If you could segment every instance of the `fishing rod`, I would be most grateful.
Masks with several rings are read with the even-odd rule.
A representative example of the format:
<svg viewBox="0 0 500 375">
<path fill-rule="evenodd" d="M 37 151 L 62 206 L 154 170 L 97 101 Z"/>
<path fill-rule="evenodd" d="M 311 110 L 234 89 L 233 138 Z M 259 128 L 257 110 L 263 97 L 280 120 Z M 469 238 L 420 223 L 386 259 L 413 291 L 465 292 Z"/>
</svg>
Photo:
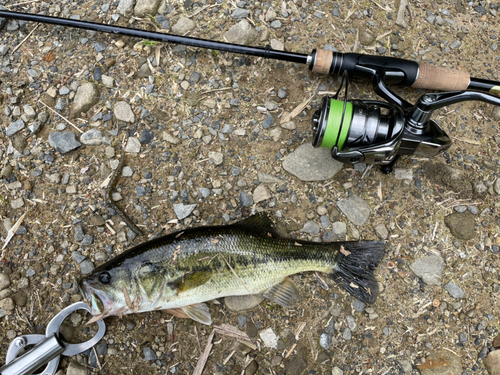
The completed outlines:
<svg viewBox="0 0 500 375">
<path fill-rule="evenodd" d="M 369 80 L 373 78 L 367 69 L 384 72 L 383 79 L 385 83 L 416 88 L 445 91 L 450 90 L 476 90 L 500 95 L 500 82 L 470 77 L 468 72 L 460 70 L 435 66 L 404 59 L 392 57 L 368 55 L 357 53 L 343 53 L 322 49 L 315 49 L 309 54 L 305 54 L 274 50 L 269 47 L 254 47 L 170 34 L 77 20 L 42 15 L 0 10 L 0 18 L 5 18 L 44 23 L 140 38 L 154 41 L 165 42 L 266 58 L 303 64 L 307 64 L 312 71 L 321 74 L 332 74 L 341 75 L 346 71 L 350 78 Z"/>
<path fill-rule="evenodd" d="M 471 77 L 467 71 L 435 66 L 399 58 L 351 53 L 342 53 L 316 48 L 309 54 L 304 54 L 273 50 L 269 47 L 253 47 L 157 32 L 35 14 L 29 14 L 0 10 L 0 18 L 9 18 L 142 38 L 148 40 L 172 43 L 305 64 L 315 73 L 342 75 L 342 82 L 335 96 L 323 98 L 321 106 L 314 114 L 312 124 L 313 146 L 329 148 L 334 159 L 350 164 L 369 163 L 381 165 L 383 173 L 390 173 L 400 155 L 434 156 L 450 147 L 451 140 L 444 130 L 431 118 L 434 111 L 445 106 L 468 100 L 476 100 L 500 106 L 500 89 L 500 82 Z M 370 100 L 347 100 L 349 79 L 360 79 L 372 82 L 374 91 L 388 102 Z M 431 90 L 450 91 L 423 95 L 412 105 L 388 88 L 388 84 Z M 345 84 L 344 100 L 339 100 L 338 95 Z"/>
</svg>

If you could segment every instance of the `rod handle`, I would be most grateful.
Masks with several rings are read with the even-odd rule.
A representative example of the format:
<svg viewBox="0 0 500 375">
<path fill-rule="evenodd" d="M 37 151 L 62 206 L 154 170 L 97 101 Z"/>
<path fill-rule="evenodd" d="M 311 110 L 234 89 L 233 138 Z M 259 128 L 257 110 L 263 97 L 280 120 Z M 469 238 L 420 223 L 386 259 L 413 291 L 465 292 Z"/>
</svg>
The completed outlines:
<svg viewBox="0 0 500 375">
<path fill-rule="evenodd" d="M 419 71 L 416 79 L 411 87 L 424 89 L 444 91 L 458 91 L 465 90 L 468 88 L 470 81 L 470 73 L 460 70 L 449 68 L 440 67 L 423 63 L 419 63 Z"/>
</svg>

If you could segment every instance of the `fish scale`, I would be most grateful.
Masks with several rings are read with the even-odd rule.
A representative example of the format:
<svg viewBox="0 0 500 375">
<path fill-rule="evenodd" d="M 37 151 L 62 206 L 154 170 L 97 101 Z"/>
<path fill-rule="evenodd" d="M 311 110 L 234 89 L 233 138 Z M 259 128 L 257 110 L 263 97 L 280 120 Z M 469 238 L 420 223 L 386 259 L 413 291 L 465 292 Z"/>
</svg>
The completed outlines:
<svg viewBox="0 0 500 375">
<path fill-rule="evenodd" d="M 298 291 L 287 276 L 308 271 L 317 271 L 327 273 L 349 292 L 358 298 L 367 302 L 375 302 L 378 287 L 372 272 L 383 257 L 385 244 L 377 241 L 319 243 L 285 238 L 278 234 L 269 218 L 264 214 L 258 214 L 234 225 L 191 228 L 150 241 L 128 250 L 95 269 L 92 275 L 88 276 L 81 281 L 81 289 L 91 306 L 92 314 L 108 316 L 163 309 L 182 309 L 189 316 L 206 324 L 211 321 L 208 310 L 198 304 L 222 297 L 252 294 L 260 294 L 283 306 L 288 306 L 298 299 Z"/>
</svg>

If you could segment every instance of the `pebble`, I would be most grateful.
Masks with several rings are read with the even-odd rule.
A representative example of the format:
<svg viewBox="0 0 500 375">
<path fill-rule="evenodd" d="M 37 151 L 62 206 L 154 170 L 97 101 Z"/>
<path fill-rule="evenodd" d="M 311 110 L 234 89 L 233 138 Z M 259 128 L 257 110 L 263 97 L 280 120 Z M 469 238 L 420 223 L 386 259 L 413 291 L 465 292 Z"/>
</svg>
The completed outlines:
<svg viewBox="0 0 500 375">
<path fill-rule="evenodd" d="M 231 15 L 232 18 L 239 20 L 241 20 L 249 16 L 251 11 L 239 8 L 236 8 L 234 12 Z"/>
<path fill-rule="evenodd" d="M 283 168 L 288 172 L 295 176 L 302 181 L 318 181 L 329 180 L 339 172 L 343 167 L 343 163 L 335 160 L 331 157 L 331 150 L 324 148 L 314 148 L 311 144 L 307 143 L 300 146 L 293 152 L 287 156 L 283 163 Z"/>
<path fill-rule="evenodd" d="M 355 195 L 350 195 L 347 199 L 337 202 L 337 205 L 341 212 L 354 224 L 360 226 L 364 225 L 368 219 L 371 213 L 371 209 L 365 201 L 361 198 Z"/>
<path fill-rule="evenodd" d="M 462 364 L 461 358 L 446 350 L 437 350 L 439 351 L 432 352 L 426 360 L 426 362 L 418 366 L 421 375 L 449 375 L 462 374 Z"/>
<path fill-rule="evenodd" d="M 332 370 L 331 375 L 344 375 L 343 369 L 342 371 L 339 367 L 335 366 Z"/>
<path fill-rule="evenodd" d="M 274 123 L 274 119 L 272 115 L 268 115 L 268 116 L 264 121 L 262 125 L 264 129 L 269 129 Z"/>
<path fill-rule="evenodd" d="M 19 198 L 11 200 L 10 204 L 13 209 L 18 209 L 24 206 L 24 201 L 22 197 Z"/>
<path fill-rule="evenodd" d="M 380 224 L 375 227 L 375 231 L 377 235 L 380 239 L 385 240 L 387 239 L 389 234 L 387 229 L 385 225 L 384 224 Z"/>
<path fill-rule="evenodd" d="M 149 129 L 143 129 L 142 134 L 141 132 L 140 143 L 143 144 L 149 144 L 154 138 L 154 132 Z"/>
<path fill-rule="evenodd" d="M 354 299 L 351 305 L 354 310 L 361 313 L 362 312 L 365 310 L 366 304 L 361 301 L 357 299 Z"/>
<path fill-rule="evenodd" d="M 0 310 L 10 311 L 15 309 L 15 304 L 12 298 L 5 298 L 1 300 L 0 301 Z"/>
<path fill-rule="evenodd" d="M 9 287 L 11 283 L 9 275 L 8 275 L 4 273 L 0 273 L 0 291 L 1 291 Z"/>
<path fill-rule="evenodd" d="M 253 195 L 253 199 L 254 203 L 258 203 L 266 200 L 271 198 L 271 195 L 268 189 L 265 185 L 261 184 L 254 190 Z"/>
<path fill-rule="evenodd" d="M 49 143 L 51 147 L 52 147 L 62 154 L 64 154 L 77 148 L 82 144 L 75 139 L 75 134 L 71 132 L 53 132 L 49 134 Z"/>
<path fill-rule="evenodd" d="M 398 180 L 413 180 L 413 169 L 395 168 L 394 173 L 394 178 Z"/>
<path fill-rule="evenodd" d="M 320 228 L 317 223 L 316 223 L 312 221 L 307 221 L 300 230 L 301 233 L 306 233 L 315 235 L 319 234 L 320 230 Z"/>
<path fill-rule="evenodd" d="M 208 155 L 210 159 L 215 165 L 219 165 L 222 164 L 224 155 L 220 152 L 216 152 L 210 151 Z"/>
<path fill-rule="evenodd" d="M 157 356 L 154 350 L 149 347 L 146 347 L 143 349 L 143 353 L 146 361 L 155 361 L 157 360 Z"/>
<path fill-rule="evenodd" d="M 195 209 L 197 205 L 195 204 L 186 205 L 182 203 L 178 203 L 180 204 L 174 204 L 173 207 L 174 207 L 174 211 L 178 219 L 178 220 L 182 220 L 189 216 L 194 210 Z"/>
<path fill-rule="evenodd" d="M 296 128 L 296 126 L 294 122 L 292 121 L 291 121 L 284 123 L 280 124 L 281 127 L 288 130 L 295 130 Z"/>
<path fill-rule="evenodd" d="M 239 197 L 241 206 L 246 207 L 250 207 L 254 203 L 252 195 L 248 194 L 247 192 L 241 191 Z"/>
<path fill-rule="evenodd" d="M 346 316 L 346 321 L 350 330 L 354 333 L 357 332 L 358 328 L 358 326 L 356 322 L 355 318 L 349 315 Z"/>
<path fill-rule="evenodd" d="M 123 101 L 120 101 L 115 104 L 113 111 L 115 118 L 119 121 L 121 121 L 131 123 L 135 122 L 135 116 L 130 106 L 127 102 Z"/>
<path fill-rule="evenodd" d="M 134 8 L 134 15 L 137 17 L 142 18 L 146 17 L 150 15 L 156 15 L 160 6 L 161 2 L 160 0 L 138 0 Z"/>
<path fill-rule="evenodd" d="M 196 28 L 196 26 L 195 22 L 190 19 L 186 17 L 180 17 L 176 24 L 172 26 L 171 31 L 175 34 L 179 35 L 183 35 L 192 30 Z"/>
<path fill-rule="evenodd" d="M 259 366 L 256 360 L 252 360 L 245 369 L 245 375 L 253 375 L 258 372 L 257 371 L 259 367 Z"/>
<path fill-rule="evenodd" d="M 36 115 L 36 113 L 32 106 L 28 104 L 23 106 L 24 113 L 27 119 L 30 120 L 34 119 Z"/>
<path fill-rule="evenodd" d="M 70 362 L 70 363 L 68 366 L 66 373 L 66 375 L 89 375 L 89 371 L 84 367 L 74 362 Z"/>
<path fill-rule="evenodd" d="M 87 275 L 91 273 L 95 268 L 92 262 L 88 260 L 84 260 L 79 264 L 81 272 L 83 275 Z"/>
<path fill-rule="evenodd" d="M 263 342 L 265 347 L 274 348 L 272 349 L 277 349 L 278 345 L 278 338 L 274 332 L 271 328 L 269 328 L 258 333 Z"/>
<path fill-rule="evenodd" d="M 163 132 L 162 135 L 163 140 L 167 142 L 175 145 L 180 143 L 180 139 L 174 136 L 167 132 Z"/>
<path fill-rule="evenodd" d="M 445 264 L 443 259 L 436 255 L 431 255 L 426 257 L 417 259 L 412 263 L 409 267 L 413 273 L 423 281 L 427 286 L 441 285 L 441 278 L 445 268 Z"/>
<path fill-rule="evenodd" d="M 330 349 L 332 343 L 331 334 L 324 332 L 323 332 L 320 337 L 320 341 L 319 339 L 320 345 L 321 347 L 326 350 Z"/>
<path fill-rule="evenodd" d="M 257 33 L 251 24 L 246 20 L 241 20 L 238 24 L 234 25 L 224 34 L 224 38 L 227 42 L 236 44 L 245 45 L 249 45 L 257 38 Z"/>
<path fill-rule="evenodd" d="M 458 286 L 454 283 L 452 282 L 448 282 L 444 287 L 444 288 L 450 295 L 452 297 L 456 299 L 460 299 L 464 297 L 465 296 L 465 292 Z"/>
<path fill-rule="evenodd" d="M 352 334 L 351 330 L 347 327 L 343 330 L 343 332 L 342 336 L 344 340 L 348 341 L 352 339 Z"/>
<path fill-rule="evenodd" d="M 6 130 L 6 135 L 7 137 L 11 137 L 23 129 L 24 129 L 25 125 L 24 121 L 21 119 L 19 119 L 9 125 Z"/>
<path fill-rule="evenodd" d="M 128 153 L 133 153 L 137 154 L 140 152 L 141 146 L 140 140 L 136 137 L 129 137 L 127 141 L 127 143 L 125 147 L 125 152 Z"/>
<path fill-rule="evenodd" d="M 95 83 L 87 82 L 78 87 L 71 109 L 71 115 L 74 117 L 79 116 L 81 112 L 85 113 L 89 111 L 92 106 L 96 104 L 99 100 L 100 96 L 100 92 L 98 87 Z"/>
<path fill-rule="evenodd" d="M 102 144 L 103 139 L 103 135 L 101 131 L 97 129 L 91 129 L 81 135 L 80 140 L 82 144 L 92 146 L 97 146 Z"/>
</svg>

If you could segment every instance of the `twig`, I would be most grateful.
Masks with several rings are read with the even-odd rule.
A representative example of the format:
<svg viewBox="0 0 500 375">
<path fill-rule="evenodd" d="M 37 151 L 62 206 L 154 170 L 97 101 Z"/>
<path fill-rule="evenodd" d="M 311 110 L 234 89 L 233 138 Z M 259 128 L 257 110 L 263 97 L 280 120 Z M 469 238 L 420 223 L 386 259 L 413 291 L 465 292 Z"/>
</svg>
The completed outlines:
<svg viewBox="0 0 500 375">
<path fill-rule="evenodd" d="M 71 122 L 66 118 L 51 108 L 40 100 L 37 101 L 39 102 L 48 109 L 59 116 L 65 121 L 76 129 L 78 132 L 83 133 L 83 131 L 79 129 L 76 125 Z"/>
<path fill-rule="evenodd" d="M 289 114 L 282 119 L 281 124 L 282 124 L 286 123 L 290 121 L 300 113 L 303 111 L 303 110 L 307 105 L 313 98 L 316 95 L 314 94 L 300 104 Z"/>
<path fill-rule="evenodd" d="M 451 137 L 457 140 L 462 142 L 471 144 L 476 145 L 480 145 L 480 142 L 476 141 L 474 141 L 463 139 L 453 136 Z"/>
<path fill-rule="evenodd" d="M 207 341 L 207 345 L 204 351 L 200 357 L 198 361 L 197 365 L 193 373 L 193 375 L 201 375 L 211 351 L 213 345 L 212 341 L 214 336 L 215 330 L 212 330 L 211 334 L 209 336 Z"/>
<path fill-rule="evenodd" d="M 20 217 L 14 225 L 9 229 L 6 240 L 2 248 L 3 251 L 5 248 L 13 237 L 18 229 L 22 223 L 27 212 Z M 0 258 L 3 258 L 3 253 L 2 251 L 2 255 Z"/>
<path fill-rule="evenodd" d="M 299 340 L 299 336 L 302 331 L 305 327 L 306 326 L 306 322 L 301 322 L 298 327 L 295 333 L 295 338 L 297 342 Z"/>
<path fill-rule="evenodd" d="M 15 53 L 20 47 L 33 33 L 38 27 L 41 24 L 37 24 L 33 29 L 18 45 L 12 50 L 11 55 Z"/>
</svg>

